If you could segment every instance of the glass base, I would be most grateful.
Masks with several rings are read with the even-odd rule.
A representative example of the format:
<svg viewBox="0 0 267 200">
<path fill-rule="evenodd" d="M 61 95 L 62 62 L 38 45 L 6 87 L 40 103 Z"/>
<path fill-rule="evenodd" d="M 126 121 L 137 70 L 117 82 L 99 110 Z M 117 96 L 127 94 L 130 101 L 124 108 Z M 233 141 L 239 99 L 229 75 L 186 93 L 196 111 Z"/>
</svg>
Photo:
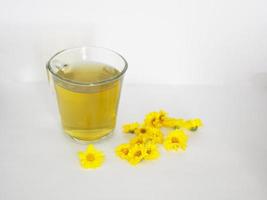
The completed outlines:
<svg viewBox="0 0 267 200">
<path fill-rule="evenodd" d="M 74 141 L 80 144 L 86 144 L 98 142 L 101 140 L 109 138 L 113 135 L 114 131 L 112 130 L 107 133 L 98 135 L 97 137 L 93 136 L 95 137 L 82 137 L 84 138 L 73 136 L 73 134 L 70 134 L 68 131 L 64 130 L 64 134 L 66 135 Z M 91 132 L 89 133 L 87 134 L 89 135 L 93 133 Z M 84 136 L 84 131 L 83 134 Z"/>
</svg>

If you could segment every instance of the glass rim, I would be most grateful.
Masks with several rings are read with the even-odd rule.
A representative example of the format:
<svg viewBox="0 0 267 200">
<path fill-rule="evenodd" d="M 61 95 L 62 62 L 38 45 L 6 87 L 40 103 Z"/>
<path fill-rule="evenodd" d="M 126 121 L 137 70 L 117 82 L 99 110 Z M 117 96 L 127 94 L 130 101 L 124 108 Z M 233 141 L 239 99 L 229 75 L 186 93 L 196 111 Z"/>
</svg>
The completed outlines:
<svg viewBox="0 0 267 200">
<path fill-rule="evenodd" d="M 106 83 L 110 83 L 111 82 L 119 79 L 124 75 L 128 68 L 128 64 L 125 58 L 119 53 L 111 49 L 103 47 L 95 46 L 79 46 L 81 47 L 77 47 L 67 48 L 62 50 L 53 55 L 48 61 L 46 65 L 47 70 L 53 74 L 56 78 L 64 82 L 71 83 L 69 84 L 88 86 L 93 86 L 102 85 Z M 118 56 L 123 60 L 124 64 L 122 71 L 118 74 L 112 77 L 101 81 L 89 82 L 85 82 L 75 81 L 64 78 L 60 76 L 52 70 L 51 63 L 51 62 L 55 57 L 68 51 L 82 49 L 84 48 L 92 48 L 105 50 L 113 53 Z M 106 64 L 108 64 L 107 62 Z"/>
</svg>

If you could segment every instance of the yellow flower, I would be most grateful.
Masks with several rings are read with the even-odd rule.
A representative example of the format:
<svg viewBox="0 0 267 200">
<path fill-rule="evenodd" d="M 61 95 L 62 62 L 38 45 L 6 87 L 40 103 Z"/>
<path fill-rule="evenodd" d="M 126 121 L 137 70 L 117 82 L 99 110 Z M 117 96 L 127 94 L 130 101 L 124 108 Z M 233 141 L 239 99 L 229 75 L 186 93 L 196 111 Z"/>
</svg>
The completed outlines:
<svg viewBox="0 0 267 200">
<path fill-rule="evenodd" d="M 168 113 L 162 110 L 160 110 L 158 114 L 159 120 L 159 121 L 161 124 L 161 126 L 164 122 L 165 121 L 168 119 Z"/>
<path fill-rule="evenodd" d="M 164 146 L 166 150 L 173 150 L 177 151 L 180 148 L 184 150 L 186 149 L 188 137 L 185 133 L 181 130 L 176 129 L 176 130 L 170 132 L 167 136 L 167 137 L 164 142 Z"/>
<path fill-rule="evenodd" d="M 145 121 L 144 121 L 147 126 L 155 127 L 158 128 L 160 127 L 159 118 L 159 113 L 157 112 L 152 112 L 148 114 L 147 114 L 145 118 Z"/>
<path fill-rule="evenodd" d="M 193 119 L 186 121 L 184 125 L 185 128 L 192 131 L 196 131 L 199 127 L 203 125 L 201 120 L 199 119 Z"/>
<path fill-rule="evenodd" d="M 156 145 L 157 144 L 152 143 L 148 143 L 143 147 L 145 148 L 145 152 L 144 159 L 146 160 L 150 160 L 157 159 L 160 155 L 160 154 Z"/>
<path fill-rule="evenodd" d="M 97 150 L 93 145 L 89 145 L 86 150 L 85 152 L 78 152 L 78 156 L 80 160 L 80 163 L 81 167 L 86 168 L 97 168 L 101 166 L 103 164 L 105 157 L 102 151 Z"/>
<path fill-rule="evenodd" d="M 133 145 L 141 145 L 145 144 L 148 140 L 149 138 L 147 136 L 139 135 L 135 137 L 130 140 L 130 144 Z"/>
<path fill-rule="evenodd" d="M 128 158 L 128 162 L 133 165 L 137 165 L 138 163 L 144 159 L 145 152 L 144 145 L 135 145 L 131 147 Z"/>
<path fill-rule="evenodd" d="M 148 136 L 149 140 L 154 143 L 162 144 L 163 142 L 163 134 L 160 129 L 156 128 L 151 128 L 150 134 Z"/>
<path fill-rule="evenodd" d="M 159 121 L 159 116 L 160 116 L 158 112 L 152 112 L 148 114 L 147 114 L 144 121 L 146 126 L 154 127 L 156 128 L 160 128 L 161 126 L 160 119 Z"/>
<path fill-rule="evenodd" d="M 165 121 L 168 120 L 168 113 L 162 110 L 158 111 L 160 112 L 152 112 L 146 115 L 145 120 L 144 120 L 146 125 L 151 127 L 158 128 L 162 127 Z"/>
<path fill-rule="evenodd" d="M 139 123 L 135 122 L 136 123 L 127 124 L 123 125 L 123 132 L 126 133 L 134 133 L 137 128 L 139 127 Z"/>
<path fill-rule="evenodd" d="M 147 136 L 152 131 L 152 127 L 147 126 L 143 125 L 139 128 L 135 129 L 135 132 L 137 136 Z"/>
<path fill-rule="evenodd" d="M 184 119 L 169 118 L 167 119 L 163 122 L 163 126 L 165 127 L 174 128 L 180 128 L 184 127 L 185 122 Z"/>
<path fill-rule="evenodd" d="M 122 144 L 118 146 L 117 146 L 115 150 L 117 156 L 118 156 L 122 159 L 127 159 L 128 157 L 128 155 L 130 151 L 130 144 Z"/>
</svg>

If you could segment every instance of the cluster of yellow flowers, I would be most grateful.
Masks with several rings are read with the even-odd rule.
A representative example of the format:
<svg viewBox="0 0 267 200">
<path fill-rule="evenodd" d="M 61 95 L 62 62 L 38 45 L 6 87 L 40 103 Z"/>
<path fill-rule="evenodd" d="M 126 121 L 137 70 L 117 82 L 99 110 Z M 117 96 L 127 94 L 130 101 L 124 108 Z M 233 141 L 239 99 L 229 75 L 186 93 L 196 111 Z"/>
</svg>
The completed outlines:
<svg viewBox="0 0 267 200">
<path fill-rule="evenodd" d="M 178 118 L 173 118 L 169 117 L 165 111 L 162 110 L 158 112 L 152 112 L 147 114 L 142 124 L 137 123 L 125 124 L 123 127 L 123 132 L 126 133 L 133 134 L 134 136 L 128 143 L 122 144 L 116 147 L 115 151 L 117 156 L 118 156 L 122 159 L 127 160 L 130 164 L 135 165 L 144 160 L 150 160 L 157 159 L 160 155 L 158 148 L 158 144 L 163 144 L 164 148 L 169 151 L 170 150 L 176 151 L 180 149 L 185 150 L 187 146 L 188 136 L 185 131 L 196 131 L 202 124 L 201 119 L 194 119 L 186 120 Z M 162 127 L 173 128 L 165 137 L 161 129 Z"/>
</svg>

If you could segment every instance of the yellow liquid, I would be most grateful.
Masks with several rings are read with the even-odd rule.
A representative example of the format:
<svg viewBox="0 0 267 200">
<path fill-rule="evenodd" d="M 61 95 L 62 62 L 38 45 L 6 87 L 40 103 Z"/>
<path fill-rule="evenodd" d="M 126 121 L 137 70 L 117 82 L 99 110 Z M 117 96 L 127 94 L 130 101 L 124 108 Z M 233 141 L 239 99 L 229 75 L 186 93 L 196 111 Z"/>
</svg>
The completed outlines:
<svg viewBox="0 0 267 200">
<path fill-rule="evenodd" d="M 95 140 L 107 135 L 113 131 L 116 121 L 117 108 L 120 94 L 121 80 L 117 80 L 112 82 L 108 82 L 97 86 L 76 84 L 69 84 L 55 79 L 55 86 L 61 118 L 64 130 L 66 133 L 75 139 L 88 141 Z M 78 81 L 84 83 L 101 81 L 106 80 L 118 75 L 119 71 L 112 67 L 98 63 L 90 63 L 86 64 L 80 64 L 64 67 L 56 73 L 67 80 Z"/>
</svg>

